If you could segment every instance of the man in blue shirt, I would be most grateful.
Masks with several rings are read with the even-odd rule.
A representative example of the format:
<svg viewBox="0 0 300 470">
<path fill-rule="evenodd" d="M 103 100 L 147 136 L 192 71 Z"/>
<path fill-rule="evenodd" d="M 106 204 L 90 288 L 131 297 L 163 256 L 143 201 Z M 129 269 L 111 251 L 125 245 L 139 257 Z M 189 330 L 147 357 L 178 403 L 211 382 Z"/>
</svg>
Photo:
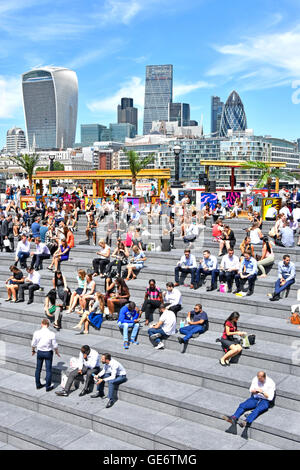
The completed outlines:
<svg viewBox="0 0 300 470">
<path fill-rule="evenodd" d="M 284 255 L 283 259 L 284 260 L 278 263 L 278 278 L 275 284 L 275 289 L 273 295 L 269 300 L 272 301 L 278 301 L 280 298 L 280 293 L 295 283 L 296 271 L 295 264 L 290 261 L 290 255 Z"/>
<path fill-rule="evenodd" d="M 134 344 L 140 344 L 135 340 L 139 330 L 139 313 L 136 309 L 136 305 L 133 301 L 121 308 L 117 324 L 118 324 L 119 328 L 123 330 L 124 350 L 129 348 L 128 333 L 128 329 L 132 327 L 131 337 L 130 342 Z"/>
<path fill-rule="evenodd" d="M 206 313 L 202 309 L 202 304 L 196 304 L 193 311 L 189 312 L 188 313 L 187 319 L 188 325 L 180 328 L 179 332 L 184 335 L 184 338 L 178 337 L 179 344 L 183 344 L 182 353 L 185 353 L 188 341 L 193 335 L 197 333 L 202 334 L 207 331 L 208 327 L 208 318 Z"/>
<path fill-rule="evenodd" d="M 293 247 L 294 245 L 294 234 L 293 230 L 289 227 L 289 222 L 285 222 L 283 227 L 280 230 L 280 239 L 275 239 L 275 244 L 279 246 L 288 247 Z"/>
<path fill-rule="evenodd" d="M 34 220 L 36 221 L 32 223 L 31 228 L 33 238 L 41 237 L 40 236 L 40 226 L 39 221 L 40 223 L 40 218 L 38 217 Z"/>
<path fill-rule="evenodd" d="M 246 251 L 244 254 L 244 258 L 242 262 L 241 261 L 241 266 L 239 272 L 235 277 L 235 281 L 237 289 L 234 293 L 240 292 L 244 284 L 248 281 L 248 290 L 246 294 L 248 296 L 252 295 L 254 291 L 255 279 L 256 281 L 258 269 L 257 266 L 257 261 L 251 256 L 251 252 Z"/>
<path fill-rule="evenodd" d="M 45 220 L 42 222 L 42 226 L 40 228 L 40 238 L 42 243 L 45 243 L 46 239 L 45 241 L 46 234 L 48 230 L 47 220 Z"/>
</svg>

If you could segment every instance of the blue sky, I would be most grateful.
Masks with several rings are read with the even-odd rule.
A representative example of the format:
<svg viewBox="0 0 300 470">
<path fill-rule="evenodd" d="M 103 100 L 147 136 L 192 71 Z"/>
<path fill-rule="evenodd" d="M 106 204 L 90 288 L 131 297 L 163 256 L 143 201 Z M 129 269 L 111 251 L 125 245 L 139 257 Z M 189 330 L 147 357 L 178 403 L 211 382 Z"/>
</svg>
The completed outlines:
<svg viewBox="0 0 300 470">
<path fill-rule="evenodd" d="M 185 2 L 181 0 L 71 0 L 0 0 L 0 148 L 4 145 L 6 132 L 13 125 L 24 127 L 21 91 L 21 74 L 35 66 L 50 65 L 68 66 L 77 72 L 79 83 L 79 109 L 77 127 L 77 141 L 80 141 L 80 123 L 96 123 L 107 124 L 117 121 L 116 106 L 122 96 L 133 97 L 139 109 L 139 129 L 142 130 L 145 66 L 149 64 L 174 64 L 174 100 L 191 103 L 191 119 L 200 120 L 203 113 L 204 133 L 210 133 L 210 100 L 212 95 L 219 95 L 224 101 L 233 89 L 237 90 L 244 102 L 249 126 L 258 134 L 295 139 L 300 137 L 300 0 L 255 0 L 242 2 L 235 0 L 189 0 Z"/>
</svg>

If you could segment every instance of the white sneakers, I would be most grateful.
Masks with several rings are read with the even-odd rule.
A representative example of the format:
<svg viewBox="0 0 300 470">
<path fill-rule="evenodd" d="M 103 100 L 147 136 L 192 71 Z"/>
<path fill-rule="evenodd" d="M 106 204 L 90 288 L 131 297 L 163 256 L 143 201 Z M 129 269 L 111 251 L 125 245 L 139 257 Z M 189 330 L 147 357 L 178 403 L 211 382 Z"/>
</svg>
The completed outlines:
<svg viewBox="0 0 300 470">
<path fill-rule="evenodd" d="M 165 343 L 161 342 L 155 347 L 156 350 L 160 349 L 164 349 L 164 344 Z"/>
</svg>

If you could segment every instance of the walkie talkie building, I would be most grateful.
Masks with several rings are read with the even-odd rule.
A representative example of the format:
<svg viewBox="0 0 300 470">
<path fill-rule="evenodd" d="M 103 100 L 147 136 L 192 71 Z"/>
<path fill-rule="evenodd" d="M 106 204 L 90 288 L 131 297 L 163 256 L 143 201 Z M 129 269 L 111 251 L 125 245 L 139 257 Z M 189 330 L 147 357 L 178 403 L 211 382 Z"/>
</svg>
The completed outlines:
<svg viewBox="0 0 300 470">
<path fill-rule="evenodd" d="M 236 131 L 245 131 L 247 127 L 247 121 L 243 103 L 240 97 L 236 91 L 232 91 L 227 100 L 223 109 L 222 117 L 221 121 L 220 130 L 220 137 L 226 137 L 229 129 Z"/>
<path fill-rule="evenodd" d="M 23 101 L 28 145 L 30 149 L 34 145 L 38 148 L 43 149 L 72 147 L 75 141 L 78 101 L 78 80 L 75 72 L 65 68 L 49 66 L 32 70 L 22 75 L 22 79 Z"/>
</svg>

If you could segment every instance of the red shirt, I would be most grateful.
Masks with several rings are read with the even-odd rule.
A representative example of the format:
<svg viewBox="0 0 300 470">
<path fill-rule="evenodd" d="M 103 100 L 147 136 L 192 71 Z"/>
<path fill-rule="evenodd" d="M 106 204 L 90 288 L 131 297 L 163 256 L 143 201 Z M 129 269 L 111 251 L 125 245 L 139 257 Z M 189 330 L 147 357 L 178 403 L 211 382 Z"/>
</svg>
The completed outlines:
<svg viewBox="0 0 300 470">
<path fill-rule="evenodd" d="M 228 321 L 225 324 L 224 332 L 223 333 L 222 338 L 226 340 L 227 339 L 231 339 L 231 338 L 227 336 L 226 331 L 226 326 L 228 326 L 230 330 L 230 332 L 234 332 L 237 331 L 237 324 L 234 324 Z"/>
</svg>

